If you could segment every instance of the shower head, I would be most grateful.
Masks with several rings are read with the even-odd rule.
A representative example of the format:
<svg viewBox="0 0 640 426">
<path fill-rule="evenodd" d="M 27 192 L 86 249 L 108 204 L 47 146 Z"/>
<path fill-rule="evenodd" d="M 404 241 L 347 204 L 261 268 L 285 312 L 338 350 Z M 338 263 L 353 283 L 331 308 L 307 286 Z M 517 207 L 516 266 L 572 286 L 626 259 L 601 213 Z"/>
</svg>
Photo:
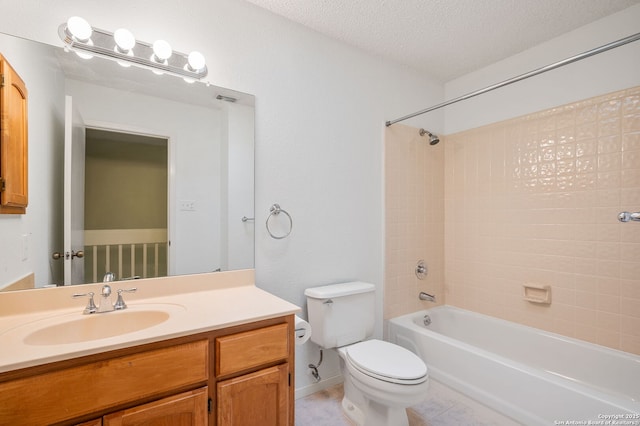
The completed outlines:
<svg viewBox="0 0 640 426">
<path fill-rule="evenodd" d="M 438 144 L 440 140 L 438 136 L 426 130 L 421 128 L 419 131 L 420 136 L 424 136 L 425 134 L 429 136 L 429 141 L 430 145 L 434 145 Z"/>
</svg>

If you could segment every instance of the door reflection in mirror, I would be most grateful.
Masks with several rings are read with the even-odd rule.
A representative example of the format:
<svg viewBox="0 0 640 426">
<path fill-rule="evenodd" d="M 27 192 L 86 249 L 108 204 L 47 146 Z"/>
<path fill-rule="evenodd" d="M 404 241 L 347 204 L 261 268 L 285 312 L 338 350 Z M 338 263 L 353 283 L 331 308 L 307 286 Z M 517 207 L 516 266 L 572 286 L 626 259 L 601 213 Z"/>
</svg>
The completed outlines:
<svg viewBox="0 0 640 426">
<path fill-rule="evenodd" d="M 98 282 L 107 272 L 114 271 L 118 279 L 139 275 L 143 277 L 158 277 L 167 275 L 168 221 L 168 140 L 164 138 L 105 130 L 88 128 L 86 134 L 84 218 L 85 216 L 85 282 Z"/>
</svg>

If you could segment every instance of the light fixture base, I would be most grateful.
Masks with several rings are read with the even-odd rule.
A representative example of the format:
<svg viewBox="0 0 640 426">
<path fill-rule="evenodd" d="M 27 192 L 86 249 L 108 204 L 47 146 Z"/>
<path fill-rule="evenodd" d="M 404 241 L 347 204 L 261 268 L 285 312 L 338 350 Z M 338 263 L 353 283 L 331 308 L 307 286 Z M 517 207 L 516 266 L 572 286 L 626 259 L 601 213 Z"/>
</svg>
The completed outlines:
<svg viewBox="0 0 640 426">
<path fill-rule="evenodd" d="M 200 80 L 206 76 L 208 72 L 206 65 L 199 69 L 194 71 L 187 67 L 188 61 L 188 55 L 174 50 L 171 55 L 164 63 L 156 62 L 151 59 L 154 53 L 152 44 L 137 40 L 130 52 L 121 53 L 115 48 L 114 34 L 108 31 L 97 28 L 93 28 L 93 32 L 90 39 L 85 42 L 73 39 L 66 30 L 68 25 L 64 23 L 59 26 L 58 33 L 66 48 L 75 52 L 88 53 L 94 56 L 115 60 L 119 62 L 130 63 L 139 67 L 157 71 L 159 70 L 165 73 L 196 80 Z"/>
</svg>

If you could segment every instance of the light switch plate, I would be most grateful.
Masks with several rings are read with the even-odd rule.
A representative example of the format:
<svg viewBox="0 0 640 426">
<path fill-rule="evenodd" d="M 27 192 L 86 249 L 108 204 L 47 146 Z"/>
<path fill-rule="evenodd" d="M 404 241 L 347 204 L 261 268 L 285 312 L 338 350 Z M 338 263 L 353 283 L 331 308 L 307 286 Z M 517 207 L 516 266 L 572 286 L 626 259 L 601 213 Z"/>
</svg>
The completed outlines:
<svg viewBox="0 0 640 426">
<path fill-rule="evenodd" d="M 196 209 L 195 204 L 195 200 L 181 200 L 179 204 L 180 206 L 180 210 L 183 211 L 195 211 Z"/>
</svg>

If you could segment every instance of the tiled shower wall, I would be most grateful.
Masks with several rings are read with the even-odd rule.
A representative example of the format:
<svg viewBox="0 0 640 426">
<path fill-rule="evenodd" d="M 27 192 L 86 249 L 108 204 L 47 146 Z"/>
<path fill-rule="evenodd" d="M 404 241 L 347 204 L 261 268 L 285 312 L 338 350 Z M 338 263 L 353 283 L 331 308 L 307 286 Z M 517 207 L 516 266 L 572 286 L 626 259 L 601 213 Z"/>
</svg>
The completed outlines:
<svg viewBox="0 0 640 426">
<path fill-rule="evenodd" d="M 420 301 L 417 294 L 421 291 L 436 295 L 438 305 L 444 302 L 444 143 L 433 146 L 429 145 L 428 136 L 420 136 L 417 128 L 397 124 L 386 128 L 385 141 L 385 221 L 386 225 L 385 238 L 385 290 L 384 315 L 385 319 L 433 306 L 431 302 Z M 416 277 L 415 270 L 418 260 L 426 260 L 428 271 L 426 279 L 420 280 Z"/>
<path fill-rule="evenodd" d="M 440 194 L 437 163 L 440 153 L 413 135 L 416 129 L 390 127 L 387 134 L 386 159 L 386 240 L 385 319 L 417 309 L 425 302 L 417 302 L 416 288 L 440 292 L 444 281 L 445 303 L 630 352 L 640 355 L 640 222 L 619 223 L 616 217 L 620 211 L 640 211 L 640 88 L 634 88 L 447 136 L 435 149 L 444 151 L 444 210 L 437 212 Z M 444 222 L 444 274 L 437 270 L 425 284 L 415 281 L 410 268 L 416 257 L 424 254 L 428 261 L 436 265 L 443 260 L 436 250 L 442 235 L 438 225 Z M 550 305 L 533 304 L 522 299 L 525 282 L 551 286 L 552 301 Z M 422 195 L 422 201 L 413 198 Z"/>
<path fill-rule="evenodd" d="M 640 211 L 640 87 L 618 92 L 449 136 L 445 148 L 445 209 L 447 213 L 445 227 L 446 303 L 630 352 L 640 353 L 640 223 L 620 223 L 616 218 L 620 211 Z M 552 289 L 552 304 L 538 305 L 523 300 L 523 283 L 550 285 Z"/>
</svg>

